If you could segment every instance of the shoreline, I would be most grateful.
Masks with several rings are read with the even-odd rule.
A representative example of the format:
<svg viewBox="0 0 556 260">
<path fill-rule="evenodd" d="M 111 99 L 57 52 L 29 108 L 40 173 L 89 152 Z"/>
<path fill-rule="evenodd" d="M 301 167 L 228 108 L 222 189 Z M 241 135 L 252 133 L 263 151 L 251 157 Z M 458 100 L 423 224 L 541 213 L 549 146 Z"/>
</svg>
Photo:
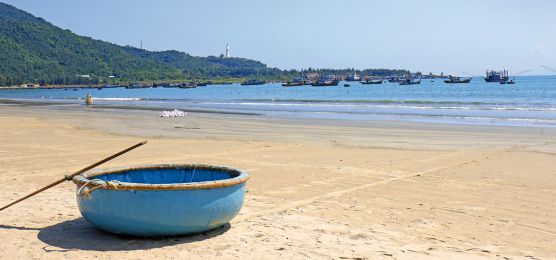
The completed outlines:
<svg viewBox="0 0 556 260">
<path fill-rule="evenodd" d="M 423 113 L 418 111 L 399 113 L 392 111 L 375 111 L 371 112 L 357 111 L 337 111 L 317 112 L 310 110 L 303 112 L 305 110 L 283 110 L 279 107 L 274 110 L 267 108 L 262 104 L 257 107 L 247 107 L 228 105 L 206 105 L 202 103 L 188 102 L 182 103 L 150 104 L 141 100 L 129 100 L 107 101 L 101 99 L 87 108 L 92 109 L 111 109 L 125 111 L 139 110 L 148 111 L 161 111 L 178 109 L 190 113 L 233 115 L 243 115 L 258 116 L 281 119 L 327 120 L 350 121 L 403 122 L 427 124 L 441 124 L 461 126 L 493 126 L 516 127 L 530 127 L 541 129 L 556 128 L 556 119 L 550 117 L 546 118 L 528 117 L 509 117 L 498 115 L 462 114 L 458 114 L 451 111 L 440 113 L 429 112 Z M 41 107 L 57 109 L 61 106 L 76 109 L 86 107 L 81 99 L 61 100 L 39 99 L 12 99 L 0 98 L 0 105 L 31 107 Z"/>
<path fill-rule="evenodd" d="M 121 105 L 102 105 L 94 104 L 89 106 L 85 106 L 82 102 L 73 102 L 37 101 L 27 100 L 5 99 L 0 99 L 0 106 L 5 105 L 13 105 L 25 107 L 30 107 L 34 106 L 39 107 L 44 107 L 61 105 L 65 105 L 70 106 L 75 109 L 76 108 L 84 108 L 82 107 L 93 109 L 97 108 L 100 109 L 133 110 L 146 111 L 162 111 L 175 109 L 168 107 L 153 107 L 143 106 Z M 212 114 L 235 115 L 246 115 L 257 116 L 262 114 L 256 113 L 230 112 L 225 111 L 194 109 L 180 109 L 181 111 L 195 113 Z"/>
<path fill-rule="evenodd" d="M 542 128 L 523 126 L 456 124 L 412 122 L 397 120 L 375 120 L 369 121 L 314 118 L 294 118 L 272 117 L 256 114 L 207 112 L 191 110 L 184 118 L 161 118 L 158 113 L 158 109 L 125 109 L 105 107 L 91 107 L 83 106 L 55 107 L 47 106 L 27 107 L 1 106 L 0 116 L 18 115 L 50 120 L 60 124 L 79 125 L 79 128 L 111 134 L 122 135 L 130 135 L 143 138 L 149 137 L 158 138 L 207 138 L 262 141 L 260 140 L 291 141 L 309 141 L 313 143 L 324 143 L 357 147 L 367 147 L 363 144 L 374 143 L 370 146 L 393 148 L 406 148 L 417 149 L 421 146 L 430 149 L 440 149 L 474 145 L 487 146 L 491 143 L 505 142 L 510 143 L 525 143 L 530 139 L 556 138 L 556 128 Z M 468 143 L 447 144 L 450 139 L 477 135 L 477 139 Z M 424 133 L 437 141 L 445 140 L 442 145 L 429 145 L 418 137 Z M 387 138 L 398 138 L 404 136 L 413 142 L 398 141 L 389 143 Z M 130 119 L 134 122 L 132 127 L 126 124 Z M 379 132 L 384 136 L 373 136 Z M 188 131 L 175 131 L 181 129 Z"/>
</svg>

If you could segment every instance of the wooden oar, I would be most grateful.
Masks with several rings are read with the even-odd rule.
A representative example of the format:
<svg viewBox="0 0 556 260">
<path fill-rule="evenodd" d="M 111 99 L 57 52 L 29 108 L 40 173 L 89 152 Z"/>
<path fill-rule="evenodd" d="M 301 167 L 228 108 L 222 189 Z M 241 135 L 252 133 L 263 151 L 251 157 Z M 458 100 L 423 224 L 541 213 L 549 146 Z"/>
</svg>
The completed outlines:
<svg viewBox="0 0 556 260">
<path fill-rule="evenodd" d="M 1 208 L 0 207 L 0 211 L 1 211 L 28 198 L 33 196 L 39 193 L 55 186 L 66 181 L 70 180 L 74 177 L 91 169 L 115 158 L 134 149 L 147 143 L 147 141 L 143 141 L 117 153 L 106 158 L 93 164 L 78 171 L 46 186 L 32 193 L 13 202 Z"/>
</svg>

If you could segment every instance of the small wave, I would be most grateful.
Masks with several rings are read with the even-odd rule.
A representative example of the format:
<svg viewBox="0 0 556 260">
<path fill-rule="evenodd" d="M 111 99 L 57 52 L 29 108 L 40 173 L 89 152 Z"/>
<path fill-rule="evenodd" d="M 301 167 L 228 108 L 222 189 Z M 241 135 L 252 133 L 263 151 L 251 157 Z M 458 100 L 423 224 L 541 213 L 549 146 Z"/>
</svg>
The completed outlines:
<svg viewBox="0 0 556 260">
<path fill-rule="evenodd" d="M 344 102 L 340 103 L 332 102 L 301 103 L 291 102 L 257 102 L 240 101 L 236 102 L 199 102 L 205 105 L 219 105 L 251 107 L 257 106 L 262 107 L 314 107 L 331 108 L 335 107 L 340 108 L 373 108 L 396 109 L 406 109 L 427 110 L 431 109 L 450 110 L 489 110 L 512 111 L 556 111 L 556 105 L 536 104 L 507 104 L 485 103 L 477 104 L 477 102 L 470 102 L 466 103 L 462 102 L 457 103 L 437 102 L 422 102 L 418 103 L 408 102 L 370 102 L 360 103 Z"/>
<path fill-rule="evenodd" d="M 438 101 L 416 100 L 387 100 L 389 99 L 381 100 L 361 100 L 357 99 L 353 100 L 343 100 L 309 99 L 239 99 L 235 101 L 254 102 L 263 102 L 282 103 L 286 102 L 303 103 L 360 103 L 383 104 L 443 104 L 464 105 L 468 104 L 477 105 L 483 105 L 496 104 L 498 103 L 486 102 L 481 102 L 473 101 L 475 102 L 452 101 Z"/>
<path fill-rule="evenodd" d="M 94 97 L 94 100 L 98 100 L 113 101 L 136 101 L 147 100 L 144 98 L 126 98 L 108 97 L 109 98 Z"/>
</svg>

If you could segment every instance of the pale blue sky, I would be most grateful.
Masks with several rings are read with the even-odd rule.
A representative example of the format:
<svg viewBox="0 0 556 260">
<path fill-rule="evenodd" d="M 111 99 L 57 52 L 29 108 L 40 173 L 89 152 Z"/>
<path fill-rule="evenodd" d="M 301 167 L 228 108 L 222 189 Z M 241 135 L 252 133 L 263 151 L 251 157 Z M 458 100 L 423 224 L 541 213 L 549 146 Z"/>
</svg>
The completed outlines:
<svg viewBox="0 0 556 260">
<path fill-rule="evenodd" d="M 467 0 L 463 1 L 439 0 L 406 1 L 336 0 L 266 0 L 200 0 L 196 1 L 176 0 L 157 1 L 153 0 L 0 0 L 43 18 L 58 26 L 76 33 L 119 44 L 138 46 L 142 38 L 144 48 L 151 50 L 175 49 L 199 56 L 217 55 L 224 51 L 226 43 L 230 43 L 232 55 L 260 60 L 270 66 L 284 69 L 313 67 L 342 68 L 403 68 L 415 71 L 460 74 L 464 72 L 483 74 L 485 69 L 508 69 L 513 73 L 529 69 L 535 70 L 531 74 L 551 74 L 538 65 L 556 66 L 556 0 Z"/>
</svg>

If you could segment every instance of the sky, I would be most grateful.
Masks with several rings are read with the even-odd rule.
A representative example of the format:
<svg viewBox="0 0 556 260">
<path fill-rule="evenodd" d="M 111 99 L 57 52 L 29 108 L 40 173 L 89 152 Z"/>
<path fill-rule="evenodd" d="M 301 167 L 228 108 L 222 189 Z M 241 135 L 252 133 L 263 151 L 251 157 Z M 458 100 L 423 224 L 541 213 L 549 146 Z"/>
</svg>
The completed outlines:
<svg viewBox="0 0 556 260">
<path fill-rule="evenodd" d="M 220 55 L 229 43 L 232 56 L 259 60 L 269 66 L 283 69 L 320 68 L 397 68 L 415 71 L 463 75 L 467 74 L 482 75 L 486 69 L 509 69 L 511 74 L 533 69 L 529 74 L 554 74 L 540 67 L 540 64 L 556 68 L 556 1 L 550 0 L 395 0 L 385 1 L 363 0 L 185 0 L 39 0 L 0 0 L 40 17 L 60 27 L 78 34 L 123 45 L 139 46 L 141 41 L 146 50 L 180 50 L 196 56 Z"/>
</svg>

